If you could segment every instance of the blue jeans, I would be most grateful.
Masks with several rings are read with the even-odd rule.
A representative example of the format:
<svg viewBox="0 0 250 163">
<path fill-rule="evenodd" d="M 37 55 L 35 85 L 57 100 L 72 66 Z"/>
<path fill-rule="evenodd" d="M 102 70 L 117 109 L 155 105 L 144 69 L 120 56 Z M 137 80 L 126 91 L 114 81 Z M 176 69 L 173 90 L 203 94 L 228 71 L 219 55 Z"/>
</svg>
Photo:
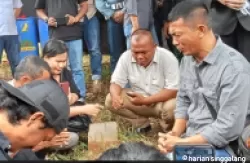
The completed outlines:
<svg viewBox="0 0 250 163">
<path fill-rule="evenodd" d="M 82 40 L 74 40 L 70 41 L 65 41 L 66 44 L 68 48 L 69 63 L 70 69 L 71 69 L 74 80 L 77 86 L 80 91 L 80 96 L 84 98 L 86 95 L 85 74 L 84 76 L 84 74 L 82 61 L 83 57 L 83 51 Z"/>
<path fill-rule="evenodd" d="M 100 23 L 97 17 L 95 16 L 90 19 L 89 20 L 86 16 L 84 19 L 84 22 L 82 23 L 83 35 L 83 40 L 86 42 L 88 50 L 90 54 L 90 58 L 92 75 L 92 80 L 99 80 L 101 79 L 102 69 L 102 56 L 100 48 Z"/>
<path fill-rule="evenodd" d="M 118 60 L 122 53 L 126 50 L 125 39 L 123 29 L 123 24 L 121 23 L 116 23 L 112 18 L 107 21 L 108 39 L 108 41 L 110 53 L 111 73 L 112 71 L 112 74 L 116 66 Z"/>
<path fill-rule="evenodd" d="M 0 62 L 2 59 L 3 50 L 5 50 L 7 55 L 8 61 L 9 61 L 12 73 L 12 75 L 14 74 L 16 66 L 18 65 L 20 58 L 19 59 L 20 48 L 20 44 L 19 40 L 18 35 L 10 35 L 6 36 L 0 36 Z"/>
<path fill-rule="evenodd" d="M 132 30 L 132 24 L 130 23 L 128 23 L 124 25 L 124 35 L 125 33 L 126 41 L 127 49 L 130 49 L 131 43 L 130 44 L 131 40 Z M 152 35 L 155 43 L 158 45 L 159 45 L 159 43 L 156 31 L 154 25 L 152 25 L 150 30 L 151 30 Z"/>
</svg>

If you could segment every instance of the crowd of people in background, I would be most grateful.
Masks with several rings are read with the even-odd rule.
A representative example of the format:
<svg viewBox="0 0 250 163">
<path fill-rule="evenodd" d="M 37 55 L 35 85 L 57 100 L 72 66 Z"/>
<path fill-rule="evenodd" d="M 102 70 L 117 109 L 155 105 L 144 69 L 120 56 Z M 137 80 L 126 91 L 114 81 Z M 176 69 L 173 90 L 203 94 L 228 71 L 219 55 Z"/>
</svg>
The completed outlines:
<svg viewBox="0 0 250 163">
<path fill-rule="evenodd" d="M 22 5 L 21 0 L 1 0 L 0 11 L 0 55 L 5 50 L 8 58 L 13 76 L 13 81 L 0 81 L 0 160 L 17 159 L 26 159 L 25 155 L 35 158 L 44 159 L 49 150 L 62 150 L 74 147 L 79 142 L 79 132 L 87 129 L 92 117 L 97 116 L 102 107 L 98 104 L 86 104 L 86 86 L 83 68 L 83 46 L 86 45 L 90 56 L 90 63 L 93 85 L 93 93 L 97 94 L 101 92 L 102 66 L 102 58 L 100 36 L 103 31 L 100 27 L 100 16 L 104 17 L 107 25 L 107 40 L 109 47 L 111 80 L 110 85 L 110 91 L 105 100 L 105 108 L 131 123 L 139 134 L 148 133 L 152 128 L 149 118 L 157 118 L 163 131 L 159 133 L 158 144 L 159 150 L 166 155 L 160 154 L 158 150 L 141 144 L 122 144 L 119 148 L 110 150 L 98 159 L 103 160 L 122 159 L 112 153 L 120 152 L 124 154 L 126 148 L 135 149 L 138 153 L 130 153 L 131 157 L 136 154 L 138 159 L 149 159 L 149 157 L 139 157 L 145 152 L 153 155 L 159 159 L 172 159 L 173 147 L 179 143 L 193 144 L 212 144 L 223 157 L 238 156 L 241 147 L 238 140 L 243 140 L 243 146 L 247 148 L 246 142 L 250 136 L 247 127 L 250 123 L 250 93 L 248 89 L 250 85 L 250 45 L 250 9 L 248 0 L 77 0 L 36 0 L 34 7 L 38 17 L 48 24 L 50 39 L 43 48 L 41 58 L 37 56 L 28 56 L 22 60 L 18 58 L 20 47 L 15 21 L 21 11 Z M 76 121 L 81 124 L 77 127 L 69 127 Z"/>
</svg>

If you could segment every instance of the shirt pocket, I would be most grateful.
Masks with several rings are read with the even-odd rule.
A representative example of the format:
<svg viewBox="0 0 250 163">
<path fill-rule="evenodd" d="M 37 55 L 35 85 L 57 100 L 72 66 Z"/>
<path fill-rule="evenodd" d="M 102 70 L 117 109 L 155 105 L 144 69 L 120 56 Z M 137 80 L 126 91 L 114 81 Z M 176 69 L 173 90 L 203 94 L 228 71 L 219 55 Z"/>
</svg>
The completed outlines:
<svg viewBox="0 0 250 163">
<path fill-rule="evenodd" d="M 218 107 L 218 98 L 215 85 L 214 84 L 210 84 L 210 86 L 206 86 L 201 89 L 201 93 L 204 97 L 202 98 L 206 98 L 207 102 L 208 102 L 212 105 L 214 109 L 217 109 Z"/>
<path fill-rule="evenodd" d="M 134 91 L 138 90 L 140 86 L 140 81 L 139 76 L 130 76 L 129 79 L 129 83 L 132 89 L 136 89 Z"/>
<path fill-rule="evenodd" d="M 163 89 L 162 84 L 162 82 L 165 83 L 163 82 L 165 81 L 160 81 L 160 79 L 154 78 L 152 78 L 151 81 L 151 87 L 149 88 L 151 93 L 155 94 L 159 92 Z"/>
<path fill-rule="evenodd" d="M 194 94 L 195 85 L 194 82 L 188 81 L 182 81 L 181 84 L 181 88 L 179 89 L 183 89 L 181 90 L 185 92 L 184 93 L 188 96 L 191 101 L 193 100 Z"/>
</svg>

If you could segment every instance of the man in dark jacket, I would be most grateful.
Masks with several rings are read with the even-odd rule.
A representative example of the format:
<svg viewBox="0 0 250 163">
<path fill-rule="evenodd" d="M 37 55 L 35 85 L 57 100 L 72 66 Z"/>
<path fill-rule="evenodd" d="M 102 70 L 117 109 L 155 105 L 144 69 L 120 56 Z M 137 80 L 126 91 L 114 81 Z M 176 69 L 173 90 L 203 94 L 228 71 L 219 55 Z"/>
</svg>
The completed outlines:
<svg viewBox="0 0 250 163">
<path fill-rule="evenodd" d="M 209 5 L 211 5 L 212 22 L 212 26 L 215 33 L 220 35 L 222 40 L 227 44 L 237 50 L 244 55 L 247 60 L 250 61 L 250 15 L 245 15 L 240 11 L 241 9 L 244 5 L 247 0 L 233 0 L 229 1 L 221 0 L 206 0 Z"/>
<path fill-rule="evenodd" d="M 168 16 L 173 7 L 180 2 L 184 0 L 165 0 L 163 3 L 162 12 L 163 16 L 162 17 L 164 26 L 163 29 L 164 35 L 166 39 L 167 45 L 166 45 L 169 50 L 176 56 L 179 61 L 180 62 L 183 56 L 172 43 L 172 39 L 171 36 L 168 35 Z"/>
</svg>

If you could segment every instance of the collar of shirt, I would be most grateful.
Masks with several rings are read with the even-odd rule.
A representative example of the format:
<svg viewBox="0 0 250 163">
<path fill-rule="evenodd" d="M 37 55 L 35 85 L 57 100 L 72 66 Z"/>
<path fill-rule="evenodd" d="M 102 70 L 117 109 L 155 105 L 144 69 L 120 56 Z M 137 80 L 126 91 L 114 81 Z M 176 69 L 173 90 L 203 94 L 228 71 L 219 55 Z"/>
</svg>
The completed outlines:
<svg viewBox="0 0 250 163">
<path fill-rule="evenodd" d="M 9 81 L 8 80 L 8 84 L 11 84 L 9 85 L 14 86 L 14 79 L 13 79 Z"/>
<path fill-rule="evenodd" d="M 158 52 L 159 54 L 158 50 L 158 46 L 155 50 L 154 56 L 153 59 L 154 64 L 155 63 L 159 63 L 159 56 Z M 134 57 L 133 56 L 132 54 L 131 56 L 131 61 L 132 63 L 136 63 L 136 61 Z M 131 51 L 131 53 L 132 53 L 132 52 Z"/>
<path fill-rule="evenodd" d="M 0 131 L 0 147 L 5 153 L 6 151 L 6 155 L 7 155 L 9 150 L 11 147 L 9 140 L 5 137 L 3 133 Z"/>
<path fill-rule="evenodd" d="M 192 57 L 192 62 L 196 65 L 202 65 L 204 62 L 209 64 L 212 65 L 214 64 L 222 49 L 221 46 L 222 48 L 223 43 L 221 39 L 218 35 L 216 35 L 216 39 L 217 39 L 215 47 L 212 49 L 201 63 L 197 64 L 197 63 L 194 57 Z"/>
</svg>

